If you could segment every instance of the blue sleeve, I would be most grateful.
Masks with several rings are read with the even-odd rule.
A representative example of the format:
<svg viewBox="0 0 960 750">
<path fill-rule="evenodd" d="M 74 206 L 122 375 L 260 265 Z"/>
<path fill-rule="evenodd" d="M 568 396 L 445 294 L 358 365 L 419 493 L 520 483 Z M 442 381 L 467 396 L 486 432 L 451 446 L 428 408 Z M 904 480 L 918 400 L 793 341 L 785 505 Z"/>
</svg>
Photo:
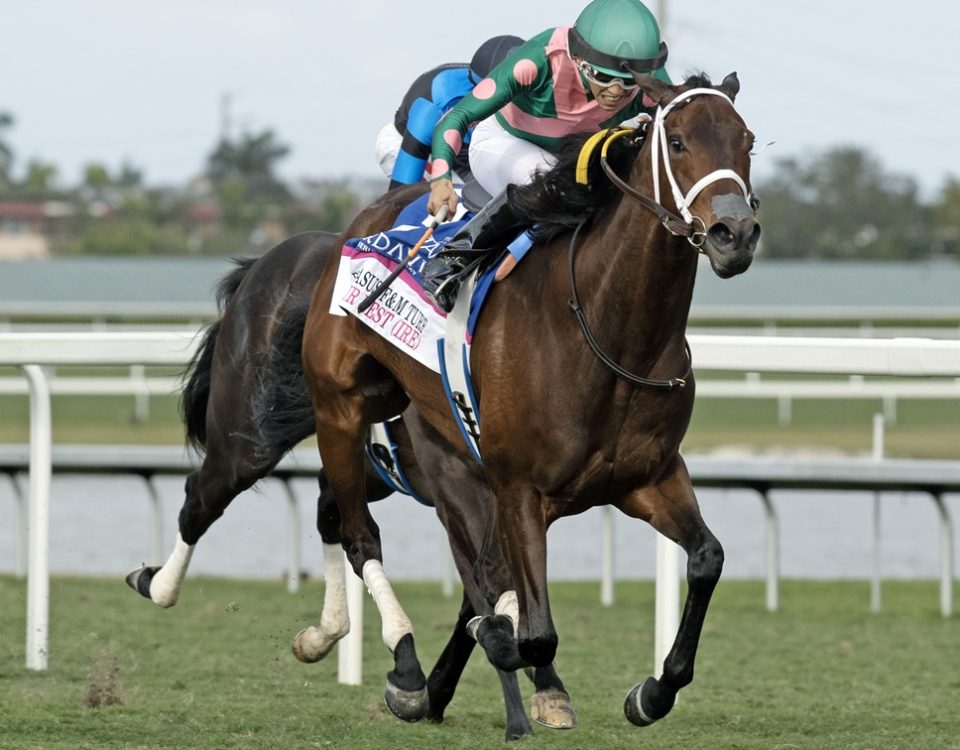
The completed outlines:
<svg viewBox="0 0 960 750">
<path fill-rule="evenodd" d="M 419 98 L 412 103 L 398 156 L 392 173 L 392 182 L 403 184 L 413 184 L 422 181 L 430 151 L 433 131 L 443 112 L 432 102 Z"/>
</svg>

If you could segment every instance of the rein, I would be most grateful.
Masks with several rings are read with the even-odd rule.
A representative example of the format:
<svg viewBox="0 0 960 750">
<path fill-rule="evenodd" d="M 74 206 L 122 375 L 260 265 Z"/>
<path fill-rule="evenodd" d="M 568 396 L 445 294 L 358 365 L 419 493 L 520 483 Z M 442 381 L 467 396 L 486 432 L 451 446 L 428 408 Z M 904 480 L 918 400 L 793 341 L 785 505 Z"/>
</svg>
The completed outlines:
<svg viewBox="0 0 960 750">
<path fill-rule="evenodd" d="M 575 283 L 574 264 L 577 244 L 581 230 L 588 219 L 585 218 L 578 224 L 570 240 L 568 256 L 568 267 L 571 297 L 568 303 L 577 320 L 589 348 L 605 367 L 618 377 L 631 383 L 646 387 L 669 390 L 685 388 L 692 369 L 692 359 L 688 343 L 684 341 L 687 361 L 687 369 L 682 377 L 663 380 L 646 378 L 635 374 L 623 368 L 602 349 L 592 333 L 580 302 Z"/>
</svg>

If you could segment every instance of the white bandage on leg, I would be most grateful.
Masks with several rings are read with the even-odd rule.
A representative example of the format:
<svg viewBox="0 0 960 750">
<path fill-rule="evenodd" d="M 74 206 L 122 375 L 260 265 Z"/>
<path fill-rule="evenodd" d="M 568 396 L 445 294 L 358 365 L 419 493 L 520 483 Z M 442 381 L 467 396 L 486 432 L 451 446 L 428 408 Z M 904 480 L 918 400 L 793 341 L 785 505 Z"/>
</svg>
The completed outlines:
<svg viewBox="0 0 960 750">
<path fill-rule="evenodd" d="M 363 567 L 363 579 L 380 612 L 382 623 L 382 638 L 385 645 L 392 653 L 401 638 L 408 633 L 413 633 L 412 624 L 400 605 L 384 573 L 382 564 L 378 561 L 371 559 L 366 562 Z"/>
<path fill-rule="evenodd" d="M 515 590 L 510 590 L 503 593 L 495 606 L 494 610 L 495 614 L 508 616 L 511 620 L 514 628 L 514 632 L 518 633 L 519 613 L 519 607 L 517 594 Z"/>
<path fill-rule="evenodd" d="M 165 608 L 173 606 L 178 600 L 181 586 L 186 574 L 195 546 L 186 544 L 178 532 L 174 548 L 168 559 L 151 580 L 149 589 L 151 601 Z"/>
<path fill-rule="evenodd" d="M 320 630 L 327 636 L 337 641 L 350 631 L 350 623 L 346 595 L 345 562 L 342 548 L 339 543 L 331 544 L 323 543 L 325 589 L 320 624 Z"/>
<path fill-rule="evenodd" d="M 346 594 L 345 563 L 341 545 L 323 543 L 325 587 L 322 612 L 319 626 L 309 626 L 300 631 L 294 639 L 293 652 L 300 661 L 310 663 L 318 661 L 326 656 L 337 642 L 350 631 L 350 622 Z"/>
</svg>

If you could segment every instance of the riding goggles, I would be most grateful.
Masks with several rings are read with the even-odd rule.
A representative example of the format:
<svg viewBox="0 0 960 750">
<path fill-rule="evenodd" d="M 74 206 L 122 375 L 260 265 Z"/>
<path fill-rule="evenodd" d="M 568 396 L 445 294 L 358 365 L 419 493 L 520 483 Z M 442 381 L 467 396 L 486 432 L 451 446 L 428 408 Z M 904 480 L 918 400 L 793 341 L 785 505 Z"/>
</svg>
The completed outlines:
<svg viewBox="0 0 960 750">
<path fill-rule="evenodd" d="M 633 80 L 628 81 L 626 77 L 615 76 L 600 70 L 583 60 L 579 65 L 580 70 L 584 77 L 590 82 L 602 88 L 606 88 L 617 84 L 625 90 L 630 90 L 635 88 L 639 85 Z"/>
</svg>

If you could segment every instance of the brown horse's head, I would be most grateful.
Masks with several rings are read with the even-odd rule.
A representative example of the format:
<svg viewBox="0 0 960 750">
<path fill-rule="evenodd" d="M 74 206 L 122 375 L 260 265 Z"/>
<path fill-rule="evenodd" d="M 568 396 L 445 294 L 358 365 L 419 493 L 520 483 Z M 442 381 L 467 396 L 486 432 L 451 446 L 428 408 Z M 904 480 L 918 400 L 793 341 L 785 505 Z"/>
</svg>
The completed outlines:
<svg viewBox="0 0 960 750">
<path fill-rule="evenodd" d="M 642 180 L 652 179 L 661 204 L 668 210 L 678 212 L 695 231 L 690 241 L 709 257 L 714 272 L 723 279 L 741 273 L 750 266 L 761 232 L 755 213 L 757 202 L 750 189 L 750 157 L 754 136 L 734 109 L 732 102 L 740 89 L 736 73 L 730 73 L 719 86 L 712 86 L 706 76 L 693 76 L 680 86 L 673 86 L 648 76 L 635 76 L 642 91 L 659 106 L 657 115 L 649 127 L 647 144 L 636 165 L 634 176 Z"/>
</svg>

